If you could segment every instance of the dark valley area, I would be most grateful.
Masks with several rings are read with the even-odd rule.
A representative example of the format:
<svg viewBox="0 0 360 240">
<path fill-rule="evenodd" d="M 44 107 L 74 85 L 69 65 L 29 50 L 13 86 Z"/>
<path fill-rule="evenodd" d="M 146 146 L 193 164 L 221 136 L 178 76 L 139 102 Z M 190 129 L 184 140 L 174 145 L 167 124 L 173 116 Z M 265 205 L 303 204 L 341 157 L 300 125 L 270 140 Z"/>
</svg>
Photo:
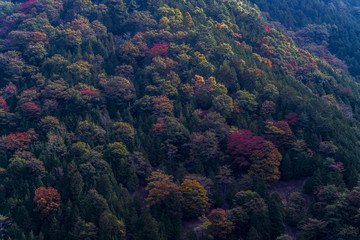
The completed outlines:
<svg viewBox="0 0 360 240">
<path fill-rule="evenodd" d="M 15 0 L 0 2 L 0 239 L 7 240 L 301 240 L 360 240 L 360 22 L 360 2 L 353 0 L 180 0 Z"/>
</svg>

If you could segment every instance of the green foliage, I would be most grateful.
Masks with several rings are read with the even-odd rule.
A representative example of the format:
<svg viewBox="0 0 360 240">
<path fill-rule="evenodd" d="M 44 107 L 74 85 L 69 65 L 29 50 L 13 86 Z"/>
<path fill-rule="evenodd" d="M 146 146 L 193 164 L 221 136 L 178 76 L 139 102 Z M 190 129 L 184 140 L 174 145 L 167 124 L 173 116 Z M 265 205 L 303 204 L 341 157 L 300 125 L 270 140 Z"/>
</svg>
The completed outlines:
<svg viewBox="0 0 360 240">
<path fill-rule="evenodd" d="M 221 1 L 117 0 L 96 2 L 89 0 L 62 1 L 40 0 L 21 2 L 0 2 L 0 215 L 1 234 L 7 239 L 178 239 L 184 238 L 235 239 L 291 239 L 284 234 L 286 226 L 297 228 L 299 239 L 320 239 L 325 238 L 358 239 L 359 177 L 360 97 L 358 84 L 346 72 L 346 66 L 322 48 L 327 40 L 332 47 L 339 33 L 351 31 L 324 25 L 309 25 L 302 31 L 285 36 L 285 29 L 279 29 L 264 20 L 258 8 L 247 1 Z M 261 144 L 251 148 L 251 141 L 242 141 L 241 154 L 230 155 L 226 150 L 231 137 L 238 129 L 255 134 Z M 44 202 L 35 189 L 57 189 L 62 201 L 49 201 L 49 209 L 41 207 Z M 201 223 L 192 230 L 188 221 L 199 216 Z M 345 11 L 334 24 L 355 11 Z M 351 62 L 350 71 L 355 72 L 356 60 L 344 60 Z M 235 164 L 246 161 L 250 163 L 240 168 Z M 299 192 L 305 177 L 304 196 Z M 274 183 L 271 192 L 278 191 L 270 196 L 267 188 Z M 290 16 L 277 8 L 274 12 Z M 350 53 L 342 47 L 343 56 Z M 303 24 L 288 22 L 289 26 Z M 240 150 L 238 143 L 233 150 Z M 283 5 L 290 6 L 291 0 Z"/>
</svg>

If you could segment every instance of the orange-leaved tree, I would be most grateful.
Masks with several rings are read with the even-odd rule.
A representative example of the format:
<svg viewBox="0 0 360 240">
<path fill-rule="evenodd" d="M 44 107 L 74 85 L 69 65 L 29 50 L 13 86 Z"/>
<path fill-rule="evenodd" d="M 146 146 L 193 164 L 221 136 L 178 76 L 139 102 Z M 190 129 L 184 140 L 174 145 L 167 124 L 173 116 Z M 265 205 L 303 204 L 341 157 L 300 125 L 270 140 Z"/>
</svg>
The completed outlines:
<svg viewBox="0 0 360 240">
<path fill-rule="evenodd" d="M 208 217 L 209 221 L 210 220 L 211 224 L 208 228 L 209 233 L 211 234 L 214 239 L 219 240 L 228 239 L 229 236 L 234 229 L 234 226 L 232 222 L 226 218 L 226 211 L 223 209 L 217 208 L 219 209 L 213 209 L 210 213 Z"/>
<path fill-rule="evenodd" d="M 165 174 L 163 171 L 159 170 L 156 171 L 152 172 L 151 176 L 147 179 L 148 182 L 147 189 L 149 192 L 148 196 L 145 201 L 147 201 L 149 206 L 153 206 L 154 205 L 166 207 L 167 204 L 170 196 L 171 195 L 173 194 L 181 198 L 178 185 L 176 185 L 173 181 L 173 176 Z"/>
<path fill-rule="evenodd" d="M 259 176 L 263 178 L 268 185 L 270 185 L 276 181 L 280 178 L 280 173 L 279 168 L 282 157 L 281 153 L 278 150 L 270 141 L 265 141 L 262 148 L 253 152 L 250 158 L 252 160 L 252 164 L 248 172 L 250 175 Z"/>
<path fill-rule="evenodd" d="M 61 197 L 57 190 L 51 187 L 46 188 L 44 187 L 40 187 L 35 191 L 35 195 L 33 199 L 36 206 L 36 210 L 40 212 L 43 218 L 47 217 L 52 210 L 55 210 L 59 208 L 61 201 Z"/>
</svg>

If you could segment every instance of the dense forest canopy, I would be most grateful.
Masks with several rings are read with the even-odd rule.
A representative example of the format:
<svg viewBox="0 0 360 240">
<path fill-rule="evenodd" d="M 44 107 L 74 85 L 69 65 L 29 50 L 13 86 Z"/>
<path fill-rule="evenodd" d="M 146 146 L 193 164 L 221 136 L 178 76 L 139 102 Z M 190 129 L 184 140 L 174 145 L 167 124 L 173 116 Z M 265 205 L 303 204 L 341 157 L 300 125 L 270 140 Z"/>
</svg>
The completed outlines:
<svg viewBox="0 0 360 240">
<path fill-rule="evenodd" d="M 257 6 L 247 1 L 233 0 L 189 0 L 185 1 L 163 0 L 70 0 L 66 1 L 44 0 L 0 1 L 0 238 L 65 240 L 78 239 L 155 239 L 213 239 L 217 240 L 234 239 L 359 239 L 360 186 L 358 182 L 360 166 L 360 85 L 355 81 L 357 65 L 347 65 L 326 50 L 343 52 L 345 63 L 347 55 L 356 58 L 356 52 L 349 46 L 359 38 L 343 42 L 344 46 L 335 48 L 331 41 L 335 37 L 329 31 L 333 26 L 318 25 L 310 13 L 308 22 L 283 24 L 293 30 L 307 26 L 306 30 L 288 31 L 282 26 L 266 20 Z M 257 4 L 272 16 L 281 15 L 283 9 L 295 19 L 302 18 L 290 0 L 281 8 L 258 0 Z M 330 12 L 323 13 L 319 7 L 310 10 L 337 22 Z M 355 25 L 349 32 L 356 35 L 358 29 Z M 345 22 L 336 29 L 349 29 Z"/>
<path fill-rule="evenodd" d="M 319 0 L 315 1 L 311 0 L 252 0 L 252 2 L 257 4 L 261 10 L 267 13 L 271 20 L 280 22 L 288 29 L 294 31 L 298 31 L 298 37 L 308 37 L 308 43 L 308 50 L 312 49 L 317 55 L 320 55 L 330 62 L 334 61 L 334 55 L 347 63 L 350 73 L 356 77 L 358 82 L 360 78 L 360 24 L 358 20 L 360 15 L 360 2 L 355 0 L 334 0 L 330 1 L 324 0 Z M 331 54 L 325 52 L 329 49 Z M 313 44 L 318 45 L 316 48 Z M 301 46 L 307 48 L 303 45 Z"/>
</svg>

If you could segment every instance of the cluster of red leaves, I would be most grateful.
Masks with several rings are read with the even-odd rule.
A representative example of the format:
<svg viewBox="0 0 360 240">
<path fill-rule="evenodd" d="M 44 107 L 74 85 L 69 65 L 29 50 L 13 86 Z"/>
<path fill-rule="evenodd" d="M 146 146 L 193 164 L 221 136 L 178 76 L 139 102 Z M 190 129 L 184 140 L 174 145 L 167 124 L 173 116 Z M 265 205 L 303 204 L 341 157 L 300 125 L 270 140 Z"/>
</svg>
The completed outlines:
<svg viewBox="0 0 360 240">
<path fill-rule="evenodd" d="M 351 192 L 346 195 L 347 200 L 354 206 L 358 208 L 360 207 L 360 192 L 356 190 L 352 190 Z"/>
<path fill-rule="evenodd" d="M 316 65 L 317 68 L 318 66 L 318 64 L 316 60 L 314 58 L 312 61 L 313 66 L 314 65 Z"/>
<path fill-rule="evenodd" d="M 96 92 L 88 88 L 84 87 L 79 90 L 82 96 L 93 96 L 97 94 Z"/>
<path fill-rule="evenodd" d="M 27 117 L 29 119 L 35 119 L 39 117 L 41 112 L 41 109 L 36 103 L 32 102 L 27 102 L 22 105 L 21 104 L 21 109 L 23 113 L 23 115 Z"/>
<path fill-rule="evenodd" d="M 0 109 L 2 109 L 6 111 L 10 110 L 9 109 L 9 108 L 5 100 L 0 96 Z"/>
<path fill-rule="evenodd" d="M 28 8 L 34 3 L 37 1 L 33 0 L 28 0 L 28 1 L 21 3 L 20 6 L 22 12 L 27 12 Z"/>
<path fill-rule="evenodd" d="M 31 142 L 37 140 L 38 135 L 35 133 L 34 129 L 30 129 L 26 132 L 12 134 L 7 136 L 5 142 L 6 148 L 9 150 L 21 149 L 22 150 L 27 148 Z"/>
<path fill-rule="evenodd" d="M 153 58 L 153 57 L 162 56 L 168 56 L 168 51 L 169 45 L 165 43 L 161 43 L 157 44 L 154 43 L 152 48 L 149 51 L 150 56 Z"/>
<path fill-rule="evenodd" d="M 337 171 L 342 172 L 346 171 L 346 169 L 344 167 L 342 162 L 338 162 L 337 164 L 333 164 L 329 166 Z"/>
<path fill-rule="evenodd" d="M 211 223 L 211 224 L 209 228 L 209 233 L 216 239 L 222 240 L 223 239 L 228 239 L 228 238 L 230 234 L 234 229 L 234 225 L 231 221 L 226 218 L 226 211 L 223 209 L 218 208 L 212 210 L 209 215 L 208 218 Z"/>
<path fill-rule="evenodd" d="M 227 148 L 227 152 L 234 160 L 233 162 L 241 167 L 244 167 L 249 165 L 250 164 L 248 160 L 249 156 L 256 150 L 260 150 L 263 146 L 265 142 L 264 138 L 259 136 L 253 136 L 253 133 L 249 130 L 245 129 L 241 129 L 236 131 L 229 136 L 229 138 Z"/>
<path fill-rule="evenodd" d="M 4 93 L 9 97 L 10 97 L 17 94 L 17 87 L 11 82 L 3 88 L 2 91 Z"/>
<path fill-rule="evenodd" d="M 165 122 L 166 118 L 167 117 L 159 117 L 157 120 L 157 124 L 156 122 L 153 126 L 153 135 L 156 136 L 160 136 L 163 130 L 163 126 Z"/>
<path fill-rule="evenodd" d="M 288 62 L 284 62 L 289 73 L 294 75 L 298 72 L 299 68 L 299 67 L 295 61 L 286 61 Z"/>
<path fill-rule="evenodd" d="M 153 129 L 153 134 L 154 136 L 158 136 L 162 134 L 161 133 L 163 130 L 163 124 L 158 122 L 159 123 L 154 124 Z"/>
<path fill-rule="evenodd" d="M 89 97 L 93 96 L 97 94 L 98 93 L 90 88 L 91 87 L 85 86 L 81 86 L 77 85 L 72 88 L 80 92 L 83 98 L 84 97 Z"/>
<path fill-rule="evenodd" d="M 285 116 L 285 120 L 289 125 L 293 125 L 293 126 L 298 124 L 298 119 L 299 117 L 297 113 L 290 113 Z"/>
<path fill-rule="evenodd" d="M 311 55 L 303 50 L 301 49 L 298 50 L 300 54 L 308 58 L 311 58 Z"/>
<path fill-rule="evenodd" d="M 35 191 L 35 195 L 33 199 L 34 202 L 36 206 L 36 210 L 40 212 L 43 217 L 45 217 L 49 215 L 50 211 L 58 209 L 60 205 L 61 199 L 61 197 L 57 190 L 51 187 L 46 188 L 42 187 L 40 187 Z"/>
</svg>

